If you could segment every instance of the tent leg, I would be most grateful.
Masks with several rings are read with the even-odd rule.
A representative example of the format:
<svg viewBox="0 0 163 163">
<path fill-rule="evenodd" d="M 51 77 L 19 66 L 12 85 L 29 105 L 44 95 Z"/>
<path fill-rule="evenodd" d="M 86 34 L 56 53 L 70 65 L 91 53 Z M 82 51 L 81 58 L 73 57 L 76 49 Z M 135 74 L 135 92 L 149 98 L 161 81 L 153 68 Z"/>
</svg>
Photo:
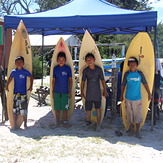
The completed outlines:
<svg viewBox="0 0 163 163">
<path fill-rule="evenodd" d="M 44 75 L 43 71 L 44 67 L 43 66 L 44 54 L 43 55 L 44 51 L 44 29 L 42 32 L 42 73 L 41 86 L 43 86 L 43 75 Z"/>
<path fill-rule="evenodd" d="M 154 91 L 155 87 L 153 85 L 152 99 L 151 103 L 152 101 L 151 112 L 151 131 L 153 131 L 154 119 Z M 154 27 L 154 49 L 155 61 L 156 63 L 156 56 L 157 58 L 156 49 L 156 43 L 157 31 L 157 27 Z M 155 80 L 154 81 L 155 83 Z"/>
</svg>

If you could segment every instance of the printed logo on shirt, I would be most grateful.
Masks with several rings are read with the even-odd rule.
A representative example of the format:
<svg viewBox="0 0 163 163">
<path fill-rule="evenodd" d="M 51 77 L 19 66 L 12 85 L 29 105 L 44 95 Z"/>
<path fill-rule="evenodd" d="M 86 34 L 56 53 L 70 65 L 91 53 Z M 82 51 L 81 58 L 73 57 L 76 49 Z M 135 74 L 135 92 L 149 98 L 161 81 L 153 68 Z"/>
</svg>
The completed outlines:
<svg viewBox="0 0 163 163">
<path fill-rule="evenodd" d="M 62 76 L 66 76 L 67 74 L 68 73 L 63 71 L 62 74 Z"/>
<path fill-rule="evenodd" d="M 140 81 L 140 80 L 139 76 L 138 78 L 129 78 L 130 81 Z"/>
<path fill-rule="evenodd" d="M 21 74 L 20 73 L 19 78 L 23 79 L 21 78 L 25 78 L 25 76 Z"/>
</svg>

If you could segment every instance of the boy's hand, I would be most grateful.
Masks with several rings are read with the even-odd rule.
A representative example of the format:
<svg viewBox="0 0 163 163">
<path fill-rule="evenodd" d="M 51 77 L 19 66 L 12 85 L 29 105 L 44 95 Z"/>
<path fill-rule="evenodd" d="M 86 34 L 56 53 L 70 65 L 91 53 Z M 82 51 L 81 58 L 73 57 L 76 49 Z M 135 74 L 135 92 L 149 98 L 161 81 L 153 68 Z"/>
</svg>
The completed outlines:
<svg viewBox="0 0 163 163">
<path fill-rule="evenodd" d="M 8 86 L 6 86 L 6 90 L 9 92 Z"/>
<path fill-rule="evenodd" d="M 107 92 L 108 91 L 103 91 L 103 95 L 105 98 L 109 96 Z"/>
<path fill-rule="evenodd" d="M 33 89 L 31 86 L 27 91 L 30 91 L 30 93 Z"/>
<path fill-rule="evenodd" d="M 71 98 L 72 97 L 72 93 L 70 91 L 68 97 Z"/>
<path fill-rule="evenodd" d="M 149 102 L 152 98 L 152 95 L 150 94 L 148 94 L 148 100 Z"/>
<path fill-rule="evenodd" d="M 123 101 L 123 96 L 120 96 L 120 101 Z"/>
<path fill-rule="evenodd" d="M 81 92 L 81 97 L 84 98 L 85 98 L 85 96 L 83 92 Z"/>
</svg>

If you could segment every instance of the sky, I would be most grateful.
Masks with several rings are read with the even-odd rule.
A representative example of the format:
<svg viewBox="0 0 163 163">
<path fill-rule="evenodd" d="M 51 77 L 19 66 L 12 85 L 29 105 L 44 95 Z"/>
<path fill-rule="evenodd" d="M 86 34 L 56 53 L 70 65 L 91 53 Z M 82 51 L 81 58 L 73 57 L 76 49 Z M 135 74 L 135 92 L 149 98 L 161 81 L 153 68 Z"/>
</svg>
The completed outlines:
<svg viewBox="0 0 163 163">
<path fill-rule="evenodd" d="M 158 18 L 157 23 L 158 23 L 162 22 L 163 24 L 163 0 L 149 0 L 149 6 L 153 8 L 152 9 L 153 11 L 157 11 L 158 13 L 157 12 L 158 16 L 157 14 Z M 32 3 L 31 7 L 30 5 L 31 10 L 34 10 L 39 7 L 35 4 L 37 3 Z"/>
<path fill-rule="evenodd" d="M 151 9 L 158 12 L 157 15 L 158 16 L 157 23 L 158 23 L 162 22 L 163 24 L 163 0 L 149 0 L 149 5 L 154 8 Z"/>
</svg>

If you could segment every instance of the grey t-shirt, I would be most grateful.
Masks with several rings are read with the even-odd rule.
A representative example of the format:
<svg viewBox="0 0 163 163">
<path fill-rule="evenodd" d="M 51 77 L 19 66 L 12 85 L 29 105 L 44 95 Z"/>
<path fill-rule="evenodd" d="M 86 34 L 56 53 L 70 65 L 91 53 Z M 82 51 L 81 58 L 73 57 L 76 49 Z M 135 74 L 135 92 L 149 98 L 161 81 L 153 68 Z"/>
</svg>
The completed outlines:
<svg viewBox="0 0 163 163">
<path fill-rule="evenodd" d="M 94 70 L 93 68 L 93 70 L 88 67 L 86 67 L 83 71 L 82 81 L 86 81 L 87 80 L 86 98 L 87 101 L 100 101 L 101 99 L 100 81 L 100 80 L 104 80 L 104 77 L 103 72 L 101 68 L 97 66 L 96 65 Z"/>
</svg>

